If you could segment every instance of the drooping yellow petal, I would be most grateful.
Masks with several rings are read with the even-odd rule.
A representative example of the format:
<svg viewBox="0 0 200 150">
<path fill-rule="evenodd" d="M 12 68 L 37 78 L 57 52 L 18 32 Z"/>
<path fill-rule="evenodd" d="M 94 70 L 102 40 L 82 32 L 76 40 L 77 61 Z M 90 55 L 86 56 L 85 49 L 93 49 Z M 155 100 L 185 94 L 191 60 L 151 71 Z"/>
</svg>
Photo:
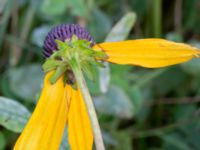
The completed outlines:
<svg viewBox="0 0 200 150">
<path fill-rule="evenodd" d="M 14 147 L 14 150 L 55 150 L 59 149 L 59 146 L 61 141 L 65 126 L 67 117 L 68 107 L 66 98 L 67 96 L 67 90 L 68 86 L 64 87 L 63 78 L 58 79 L 56 83 L 52 85 L 52 84 L 49 83 L 49 78 L 52 73 L 52 72 L 47 74 L 45 78 L 44 85 L 39 101 L 33 113 L 33 114 L 29 120 L 22 133 L 18 139 Z"/>
<path fill-rule="evenodd" d="M 92 130 L 89 118 L 85 104 L 81 94 L 80 90 L 76 91 L 72 89 L 73 91 L 73 93 L 69 111 L 68 126 L 68 134 L 69 142 L 71 149 L 72 150 L 92 150 L 93 141 L 93 137 Z"/>
<path fill-rule="evenodd" d="M 190 46 L 186 44 L 169 41 L 162 39 L 150 39 L 132 40 L 117 42 L 108 42 L 95 45 L 93 48 L 97 50 L 102 50 L 107 54 L 109 58 L 106 60 L 113 63 L 122 64 L 128 64 L 137 65 L 150 68 L 155 68 L 167 66 L 182 63 L 187 61 L 193 58 L 199 56 L 200 52 L 197 48 Z"/>
</svg>

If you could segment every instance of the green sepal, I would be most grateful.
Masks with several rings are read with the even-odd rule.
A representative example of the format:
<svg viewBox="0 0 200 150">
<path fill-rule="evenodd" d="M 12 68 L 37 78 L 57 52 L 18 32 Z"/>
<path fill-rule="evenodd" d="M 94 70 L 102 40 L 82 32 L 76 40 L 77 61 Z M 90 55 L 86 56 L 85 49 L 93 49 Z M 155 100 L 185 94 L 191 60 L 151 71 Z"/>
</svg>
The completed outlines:
<svg viewBox="0 0 200 150">
<path fill-rule="evenodd" d="M 55 40 L 58 46 L 58 50 L 54 51 L 52 55 L 46 61 L 43 65 L 43 68 L 45 72 L 51 71 L 52 70 L 56 70 L 50 79 L 50 81 L 52 84 L 56 82 L 61 75 L 65 73 L 64 78 L 65 76 L 65 80 L 62 81 L 66 84 L 66 82 L 70 80 L 67 75 L 67 70 L 75 70 L 72 68 L 77 68 L 77 66 L 81 66 L 79 68 L 83 70 L 85 74 L 89 79 L 94 81 L 96 76 L 95 75 L 94 66 L 104 67 L 103 62 L 102 64 L 101 60 L 105 60 L 109 57 L 102 51 L 93 50 L 91 47 L 91 41 L 83 40 L 79 40 L 74 34 L 71 39 L 71 40 L 62 41 L 58 40 Z M 73 83 L 74 85 L 74 80 Z"/>
<path fill-rule="evenodd" d="M 62 61 L 58 61 L 50 58 L 46 60 L 42 67 L 45 73 L 46 72 L 47 72 L 55 69 L 62 64 Z"/>
<path fill-rule="evenodd" d="M 83 71 L 90 80 L 95 81 L 96 77 L 95 71 L 93 70 L 95 70 L 93 64 L 92 64 L 88 62 L 85 62 L 81 64 L 81 69 L 82 67 Z"/>
<path fill-rule="evenodd" d="M 97 60 L 93 62 L 96 66 L 103 68 L 105 68 L 105 66 L 101 61 L 97 61 Z"/>
<path fill-rule="evenodd" d="M 106 55 L 107 54 L 102 51 L 95 51 L 94 57 L 98 58 L 99 59 L 104 59 L 104 60 L 108 59 L 108 56 Z"/>
<path fill-rule="evenodd" d="M 71 43 L 74 44 L 75 44 L 81 41 L 82 40 L 79 40 L 77 36 L 75 35 L 76 34 L 72 35 L 71 39 Z"/>
<path fill-rule="evenodd" d="M 86 47 L 80 46 L 80 49 L 84 50 L 81 52 L 87 56 L 94 56 L 95 52 L 95 51 L 91 49 Z"/>
<path fill-rule="evenodd" d="M 57 43 L 58 47 L 59 50 L 63 49 L 67 49 L 70 48 L 70 47 L 67 42 L 64 42 L 56 39 L 55 42 Z"/>
<path fill-rule="evenodd" d="M 65 66 L 60 66 L 58 67 L 57 67 L 55 71 L 51 77 L 50 80 L 51 84 L 54 84 L 62 75 L 67 69 L 67 67 Z"/>
</svg>

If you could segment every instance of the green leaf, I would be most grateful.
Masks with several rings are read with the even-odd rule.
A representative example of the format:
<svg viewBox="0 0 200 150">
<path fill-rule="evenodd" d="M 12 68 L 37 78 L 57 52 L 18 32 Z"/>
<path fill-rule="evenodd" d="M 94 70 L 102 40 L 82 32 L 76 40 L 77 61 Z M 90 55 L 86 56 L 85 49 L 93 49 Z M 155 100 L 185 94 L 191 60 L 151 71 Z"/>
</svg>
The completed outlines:
<svg viewBox="0 0 200 150">
<path fill-rule="evenodd" d="M 191 117 L 196 110 L 197 110 L 197 106 L 194 104 L 188 104 L 186 105 L 178 105 L 176 108 L 176 114 L 174 116 L 176 120 L 177 121 L 178 121 L 190 118 L 190 115 Z"/>
<path fill-rule="evenodd" d="M 133 150 L 132 141 L 131 142 L 131 137 L 130 137 L 128 132 L 120 131 L 122 132 L 118 131 L 115 131 L 113 134 L 113 135 L 117 141 L 116 148 L 114 149 L 119 150 Z"/>
<path fill-rule="evenodd" d="M 105 145 L 108 145 L 114 147 L 114 146 L 118 146 L 117 140 L 115 139 L 116 138 L 109 133 L 104 131 L 103 130 L 102 134 Z"/>
<path fill-rule="evenodd" d="M 168 68 L 167 71 L 163 74 L 161 75 L 163 76 L 158 76 L 155 83 L 154 82 L 155 88 L 155 90 L 158 95 L 162 95 L 166 94 L 171 91 L 180 89 L 182 87 L 180 87 L 187 79 L 188 81 L 188 76 L 185 74 L 184 73 L 180 68 L 181 67 L 175 66 Z M 170 77 L 172 78 L 169 78 Z"/>
<path fill-rule="evenodd" d="M 121 19 L 111 30 L 109 34 L 107 36 L 105 40 L 105 41 L 109 42 L 116 41 L 120 41 L 125 40 L 130 32 L 130 31 L 133 27 L 136 21 L 136 14 L 133 12 L 129 12 L 131 13 L 127 13 L 125 16 L 124 15 Z"/>
<path fill-rule="evenodd" d="M 129 80 L 127 79 L 129 79 L 128 75 L 129 75 L 132 69 L 132 66 L 128 65 L 124 65 L 110 64 L 112 74 L 111 83 L 112 83 L 116 84 L 122 88 L 125 89 L 125 90 L 130 88 L 129 84 Z M 131 74 L 131 77 L 134 77 L 135 75 L 136 74 Z M 122 80 L 122 79 L 126 79 L 127 80 Z"/>
<path fill-rule="evenodd" d="M 175 134 L 171 134 L 165 135 L 161 137 L 164 141 L 165 143 L 165 148 L 163 149 L 170 150 L 192 150 L 192 147 L 190 147 L 186 140 L 182 137 L 180 135 L 173 133 Z"/>
<path fill-rule="evenodd" d="M 193 33 L 199 32 L 199 28 L 195 28 L 199 25 L 200 22 L 199 17 L 199 10 L 198 8 L 199 0 L 185 0 L 183 4 L 182 9 L 185 10 L 183 14 L 183 18 L 184 18 L 182 23 L 183 25 L 184 30 L 187 31 L 192 30 L 195 32 Z"/>
<path fill-rule="evenodd" d="M 200 60 L 198 59 L 194 59 L 190 61 L 185 63 L 181 64 L 182 69 L 187 73 L 193 75 L 198 76 L 200 73 Z"/>
<path fill-rule="evenodd" d="M 8 23 L 10 16 L 10 14 L 12 10 L 13 2 L 12 0 L 7 0 L 7 1 L 6 3 L 2 1 L 1 2 L 2 6 L 1 4 L 2 7 L 0 8 L 1 10 L 3 6 L 4 7 L 3 10 L 3 14 L 1 14 L 2 16 L 1 15 L 0 26 L 0 50 L 1 52 L 1 47 L 3 43 L 4 40 L 3 39 L 6 31 L 7 25 L 8 27 Z"/>
<path fill-rule="evenodd" d="M 40 7 L 41 12 L 45 14 L 43 15 L 52 16 L 60 15 L 62 14 L 67 10 L 68 2 L 67 0 L 44 0 Z"/>
<path fill-rule="evenodd" d="M 91 94 L 93 95 L 97 95 L 101 94 L 99 87 L 99 82 L 94 81 L 96 82 L 94 82 L 88 78 L 86 78 L 87 85 Z M 94 67 L 94 71 L 93 69 L 95 77 L 93 78 L 98 79 L 99 78 L 98 69 L 99 68 Z"/>
<path fill-rule="evenodd" d="M 5 72 L 3 75 L 2 73 L 2 76 L 0 76 L 1 81 L 0 79 L 1 89 L 2 95 L 6 96 L 7 97 L 15 97 L 13 94 L 13 93 L 10 88 L 9 85 L 9 79 L 7 74 Z"/>
<path fill-rule="evenodd" d="M 14 132 L 21 132 L 23 129 L 31 114 L 30 113 L 23 105 L 16 101 L 5 97 L 0 97 L 0 124 L 6 128 Z"/>
<path fill-rule="evenodd" d="M 99 81 L 100 89 L 102 93 L 106 93 L 108 91 L 110 83 L 110 70 L 109 63 L 105 62 L 103 63 L 105 67 L 104 68 L 100 67 L 102 68 L 99 68 Z"/>
<path fill-rule="evenodd" d="M 153 80 L 158 79 L 156 78 L 160 76 L 169 70 L 167 69 L 169 68 L 163 68 L 161 69 L 157 69 L 153 71 L 151 71 L 148 73 L 144 73 L 144 75 L 140 75 L 138 76 L 140 77 L 135 79 L 136 82 L 134 84 L 139 87 L 144 87 L 150 82 Z"/>
<path fill-rule="evenodd" d="M 131 0 L 129 4 L 132 9 L 133 10 L 134 10 L 139 17 L 140 18 L 142 18 L 145 14 L 147 10 L 147 6 L 149 5 L 149 1 L 147 0 Z"/>
<path fill-rule="evenodd" d="M 131 89 L 131 95 L 133 104 L 135 109 L 135 113 L 137 113 L 141 110 L 142 112 L 141 107 L 142 109 L 143 99 L 142 93 L 140 88 L 136 86 L 133 86 Z"/>
<path fill-rule="evenodd" d="M 103 96 L 94 97 L 94 103 L 96 107 L 97 111 L 98 111 L 103 114 L 111 115 L 120 118 L 126 118 L 128 119 L 132 117 L 134 113 L 134 109 L 133 104 L 132 104 L 130 99 L 126 93 L 120 87 L 116 86 L 111 86 L 109 90 L 106 94 L 102 95 Z"/>
<path fill-rule="evenodd" d="M 34 101 L 42 86 L 43 82 L 43 74 L 42 67 L 38 64 L 29 64 L 31 65 L 27 65 L 17 68 L 12 68 L 8 71 L 9 83 L 10 88 L 13 93 L 20 98 L 24 99 L 22 100 Z"/>
<path fill-rule="evenodd" d="M 175 118 L 177 121 L 184 120 L 190 120 L 189 122 L 180 126 L 178 134 L 179 132 L 183 133 L 185 135 L 184 139 L 191 145 L 192 145 L 194 149 L 200 149 L 199 140 L 200 139 L 199 128 L 200 122 L 199 117 L 194 115 L 198 110 L 198 106 L 195 104 L 189 104 L 185 105 L 180 105 L 176 107 L 176 111 Z"/>
<path fill-rule="evenodd" d="M 87 9 L 86 2 L 83 0 L 68 0 L 69 4 L 69 5 L 71 8 L 72 13 L 76 16 L 85 17 L 87 14 Z"/>
<path fill-rule="evenodd" d="M 6 5 L 7 1 L 8 0 L 1 0 L 0 3 L 0 13 L 2 13 Z"/>
<path fill-rule="evenodd" d="M 198 59 L 194 59 L 190 61 L 185 63 L 181 64 L 182 69 L 187 73 L 192 75 L 197 76 L 200 74 L 200 60 Z M 200 48 L 200 42 L 196 40 L 190 40 L 189 43 L 194 46 L 198 48 Z"/>
<path fill-rule="evenodd" d="M 91 15 L 88 25 L 91 35 L 93 35 L 94 39 L 98 42 L 98 41 L 102 41 L 110 30 L 111 28 L 111 22 L 107 15 L 104 12 L 97 8 L 94 8 L 91 13 Z"/>
<path fill-rule="evenodd" d="M 4 150 L 6 145 L 6 140 L 4 136 L 3 132 L 0 131 L 0 150 Z"/>
</svg>

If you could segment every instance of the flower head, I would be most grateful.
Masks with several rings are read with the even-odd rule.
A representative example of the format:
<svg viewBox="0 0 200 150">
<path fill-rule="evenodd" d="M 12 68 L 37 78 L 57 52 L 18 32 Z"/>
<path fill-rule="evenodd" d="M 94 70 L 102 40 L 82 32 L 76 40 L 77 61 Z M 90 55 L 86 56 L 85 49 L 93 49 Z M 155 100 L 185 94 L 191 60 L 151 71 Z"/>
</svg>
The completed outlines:
<svg viewBox="0 0 200 150">
<path fill-rule="evenodd" d="M 14 148 L 16 150 L 54 150 L 58 149 L 61 141 L 64 129 L 66 123 L 68 126 L 69 142 L 72 150 L 91 150 L 93 143 L 93 135 L 97 146 L 97 144 L 101 138 L 97 137 L 98 131 L 98 124 L 95 119 L 92 118 L 95 113 L 92 108 L 92 101 L 88 102 L 87 98 L 91 99 L 88 95 L 87 87 L 82 76 L 82 71 L 85 72 L 88 77 L 92 77 L 92 65 L 102 66 L 101 61 L 107 61 L 112 63 L 123 64 L 136 65 L 151 68 L 157 68 L 182 63 L 199 56 L 200 52 L 197 48 L 185 44 L 169 41 L 162 39 L 148 39 L 134 40 L 115 42 L 110 42 L 95 44 L 94 40 L 86 30 L 78 25 L 70 24 L 64 24 L 56 27 L 51 30 L 44 41 L 44 54 L 47 58 L 43 66 L 43 68 L 46 73 L 43 90 L 38 103 L 31 117 L 19 138 Z"/>
<path fill-rule="evenodd" d="M 59 40 L 64 42 L 64 41 L 68 40 L 67 41 L 71 40 L 72 36 L 75 35 L 76 35 L 78 39 L 82 40 L 84 39 L 91 42 L 91 46 L 94 45 L 94 41 L 91 35 L 86 30 L 86 29 L 77 24 L 61 24 L 63 25 L 59 25 L 51 29 L 51 30 L 46 37 L 44 41 L 43 49 L 44 49 L 43 53 L 45 56 L 46 57 L 50 57 L 52 53 L 56 50 L 58 50 L 58 46 L 55 40 Z"/>
</svg>

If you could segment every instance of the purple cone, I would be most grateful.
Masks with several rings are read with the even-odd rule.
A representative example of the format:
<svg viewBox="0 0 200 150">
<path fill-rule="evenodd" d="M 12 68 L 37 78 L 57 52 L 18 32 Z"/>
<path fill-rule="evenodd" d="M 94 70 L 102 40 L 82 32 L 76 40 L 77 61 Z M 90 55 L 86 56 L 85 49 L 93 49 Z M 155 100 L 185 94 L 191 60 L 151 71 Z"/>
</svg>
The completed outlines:
<svg viewBox="0 0 200 150">
<path fill-rule="evenodd" d="M 78 38 L 79 39 L 85 39 L 91 42 L 91 46 L 94 45 L 94 41 L 90 34 L 84 28 L 77 24 L 62 24 L 57 26 L 52 29 L 51 30 L 46 37 L 44 41 L 43 48 L 44 49 L 43 53 L 45 57 L 50 57 L 53 52 L 54 51 L 58 49 L 55 40 L 56 39 L 63 41 L 65 41 L 67 39 L 71 39 L 72 35 L 76 35 Z"/>
</svg>

